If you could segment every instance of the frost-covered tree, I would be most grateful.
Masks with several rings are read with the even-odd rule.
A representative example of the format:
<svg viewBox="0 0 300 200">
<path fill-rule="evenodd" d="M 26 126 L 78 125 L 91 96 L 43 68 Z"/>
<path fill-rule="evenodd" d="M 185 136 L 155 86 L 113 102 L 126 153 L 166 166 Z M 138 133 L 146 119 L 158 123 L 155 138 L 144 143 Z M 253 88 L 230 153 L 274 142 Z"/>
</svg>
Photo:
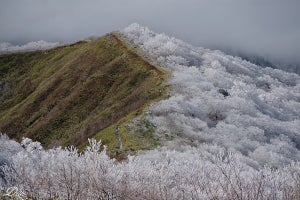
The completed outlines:
<svg viewBox="0 0 300 200">
<path fill-rule="evenodd" d="M 229 56 L 219 51 L 214 51 L 192 46 L 181 41 L 163 34 L 157 34 L 148 29 L 137 24 L 133 24 L 121 31 L 130 42 L 140 47 L 155 62 L 168 69 L 172 75 L 168 83 L 173 87 L 169 98 L 154 104 L 150 109 L 148 118 L 157 128 L 157 134 L 163 136 L 168 134 L 180 141 L 184 141 L 194 145 L 211 144 L 212 148 L 217 145 L 229 151 L 241 153 L 244 157 L 245 162 L 252 166 L 260 167 L 266 164 L 277 167 L 300 160 L 300 153 L 299 149 L 300 141 L 300 75 L 270 68 L 263 68 L 237 57 Z M 226 91 L 228 95 L 225 95 L 219 91 Z M 179 145 L 175 143 L 170 145 Z"/>
<path fill-rule="evenodd" d="M 65 199 L 300 199 L 300 163 L 294 163 L 279 169 L 274 169 L 267 167 L 257 170 L 242 162 L 240 154 L 227 154 L 223 151 L 216 154 L 207 152 L 197 148 L 185 147 L 177 151 L 165 148 L 144 152 L 121 163 L 107 157 L 105 149 L 100 151 L 101 143 L 90 139 L 90 144 L 84 152 L 79 153 L 75 147 L 45 150 L 41 148 L 39 144 L 25 138 L 22 143 L 23 147 L 16 153 L 7 153 L 7 159 L 12 161 L 13 170 L 5 171 L 7 180 L 5 184 L 1 183 L 2 195 L 6 194 L 7 188 L 15 188 L 21 193 L 31 198 L 44 199 L 54 198 Z M 5 147 L 15 142 L 1 137 L 1 144 Z"/>
</svg>

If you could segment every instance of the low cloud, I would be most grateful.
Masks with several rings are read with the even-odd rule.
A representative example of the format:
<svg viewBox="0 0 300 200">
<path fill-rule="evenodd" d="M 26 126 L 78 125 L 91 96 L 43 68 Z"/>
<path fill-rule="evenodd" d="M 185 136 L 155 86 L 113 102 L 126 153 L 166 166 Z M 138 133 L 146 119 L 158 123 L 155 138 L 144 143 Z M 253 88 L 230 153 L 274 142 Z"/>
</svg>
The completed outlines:
<svg viewBox="0 0 300 200">
<path fill-rule="evenodd" d="M 49 49 L 55 47 L 59 45 L 59 43 L 57 42 L 50 42 L 42 41 L 38 41 L 36 42 L 30 42 L 26 44 L 22 45 L 13 45 L 9 43 L 0 43 L 0 53 L 21 52 L 29 51 L 42 50 Z"/>
<path fill-rule="evenodd" d="M 253 0 L 249 1 L 233 0 L 186 0 L 182 1 L 170 0 L 132 0 L 122 1 L 112 0 L 108 1 L 100 0 L 74 1 L 48 0 L 43 1 L 35 0 L 26 0 L 22 1 L 12 0 L 3 0 L 0 4 L 0 25 L 1 29 L 0 42 L 8 42 L 19 45 L 32 41 L 44 40 L 55 42 L 70 42 L 85 38 L 91 35 L 101 35 L 111 31 L 121 29 L 134 22 L 147 26 L 158 32 L 162 32 L 196 45 L 233 52 L 239 52 L 261 56 L 273 61 L 292 64 L 300 64 L 300 26 L 299 22 L 300 14 L 300 0 Z"/>
</svg>

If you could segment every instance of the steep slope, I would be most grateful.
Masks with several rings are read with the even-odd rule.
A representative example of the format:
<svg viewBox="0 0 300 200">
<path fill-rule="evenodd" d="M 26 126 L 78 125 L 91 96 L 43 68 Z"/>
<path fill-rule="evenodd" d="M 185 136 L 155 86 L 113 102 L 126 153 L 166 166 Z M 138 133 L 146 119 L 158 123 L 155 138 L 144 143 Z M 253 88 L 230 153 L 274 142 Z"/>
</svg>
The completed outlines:
<svg viewBox="0 0 300 200">
<path fill-rule="evenodd" d="M 85 41 L 44 51 L 0 55 L 0 131 L 7 134 L 11 137 L 19 139 L 24 136 L 28 137 L 41 142 L 46 146 L 73 144 L 77 146 L 83 144 L 87 139 L 96 135 L 100 139 L 112 149 L 116 149 L 121 136 L 124 149 L 137 149 L 153 145 L 153 139 L 150 134 L 148 143 L 143 142 L 144 138 L 134 135 L 130 135 L 132 131 L 125 129 L 123 125 L 136 115 L 141 113 L 146 105 L 153 100 L 161 97 L 164 89 L 163 83 L 164 79 L 164 73 L 139 56 L 135 50 L 122 41 L 115 32 L 93 41 Z M 121 127 L 121 135 L 116 136 L 116 126 L 119 122 Z"/>
<path fill-rule="evenodd" d="M 159 128 L 155 132 L 175 139 L 170 142 L 166 141 L 169 145 L 191 144 L 208 152 L 216 152 L 224 150 L 241 154 L 244 161 L 253 166 L 271 165 L 276 167 L 300 160 L 300 76 L 297 74 L 255 65 L 240 58 L 227 55 L 219 51 L 214 51 L 192 46 L 181 41 L 163 34 L 158 34 L 138 24 L 134 24 L 121 31 L 131 42 L 139 47 L 155 61 L 170 70 L 172 75 L 169 83 L 172 87 L 171 97 L 154 104 L 150 109 L 148 119 Z"/>
</svg>

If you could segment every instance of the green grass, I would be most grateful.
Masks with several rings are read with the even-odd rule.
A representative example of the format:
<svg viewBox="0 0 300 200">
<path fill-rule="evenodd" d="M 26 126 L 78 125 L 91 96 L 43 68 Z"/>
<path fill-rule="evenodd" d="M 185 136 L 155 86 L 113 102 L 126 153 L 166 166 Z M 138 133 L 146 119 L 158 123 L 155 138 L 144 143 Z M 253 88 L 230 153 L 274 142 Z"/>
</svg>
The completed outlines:
<svg viewBox="0 0 300 200">
<path fill-rule="evenodd" d="M 102 143 L 107 146 L 111 153 L 132 152 L 136 151 L 141 150 L 151 149 L 157 146 L 159 143 L 158 139 L 154 137 L 153 132 L 154 134 L 154 126 L 148 121 L 143 118 L 136 117 L 140 116 L 142 112 L 140 111 L 133 111 L 133 112 L 124 117 L 116 123 L 113 124 L 98 132 L 94 137 L 97 141 L 101 140 Z M 117 125 L 120 129 L 121 139 L 124 146 L 120 149 L 118 141 L 117 132 Z M 87 145 L 87 141 L 80 146 L 80 149 L 83 149 Z"/>
<path fill-rule="evenodd" d="M 140 135 L 137 130 L 129 127 L 137 113 L 143 114 L 143 110 L 152 102 L 165 97 L 166 88 L 164 84 L 166 73 L 143 58 L 137 50 L 124 41 L 118 34 L 112 33 L 93 41 L 85 42 L 85 41 L 44 51 L 0 55 L 0 131 L 18 140 L 25 136 L 40 141 L 46 148 L 57 144 L 65 146 L 70 145 L 81 147 L 85 145 L 88 138 L 95 137 L 107 145 L 112 152 L 121 151 L 132 151 L 154 147 L 157 143 L 151 132 Z M 118 123 L 121 129 L 121 136 L 124 143 L 123 149 L 118 149 L 118 142 L 115 128 Z"/>
</svg>

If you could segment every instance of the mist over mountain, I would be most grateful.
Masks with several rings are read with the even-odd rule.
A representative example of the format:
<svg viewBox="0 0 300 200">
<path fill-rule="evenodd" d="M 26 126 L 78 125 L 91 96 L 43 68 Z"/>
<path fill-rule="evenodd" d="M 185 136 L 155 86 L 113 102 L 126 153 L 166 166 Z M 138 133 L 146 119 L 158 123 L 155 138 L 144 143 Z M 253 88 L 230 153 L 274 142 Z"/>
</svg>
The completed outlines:
<svg viewBox="0 0 300 200">
<path fill-rule="evenodd" d="M 0 0 L 0 199 L 107 199 L 124 200 L 195 199 L 296 200 L 300 198 L 300 0 L 84 0 Z"/>
<path fill-rule="evenodd" d="M 1 53 L 3 54 L 19 52 L 24 52 L 40 50 L 44 50 L 48 49 L 53 48 L 59 45 L 59 43 L 57 42 L 35 41 L 37 42 L 30 42 L 26 44 L 22 45 L 13 45 L 9 43 L 0 43 L 0 55 Z"/>
<path fill-rule="evenodd" d="M 1 0 L 0 5 L 0 25 L 1 29 L 0 42 L 8 42 L 14 45 L 23 45 L 29 42 L 42 40 L 52 42 L 69 43 L 93 35 L 102 35 L 113 30 L 117 30 L 134 22 L 145 25 L 157 32 L 164 32 L 168 35 L 178 38 L 196 46 L 222 50 L 227 48 L 245 55 L 254 55 L 281 66 L 287 65 L 300 66 L 300 35 L 299 14 L 300 1 L 296 0 L 253 0 L 249 1 L 233 0 L 186 0 L 182 1 L 166 0 L 129 0 L 125 2 L 114 0 L 109 1 L 101 0 L 73 1 L 61 0 L 44 1 L 36 0 Z"/>
<path fill-rule="evenodd" d="M 285 200 L 300 199 L 300 0 L 108 0 L 0 0 L 0 199 L 147 199 L 151 200 L 168 199 L 280 199 Z"/>
<path fill-rule="evenodd" d="M 249 54 L 241 52 L 237 52 L 232 50 L 224 49 L 223 51 L 228 54 L 231 55 L 240 57 L 243 59 L 260 66 L 263 67 L 269 67 L 275 69 L 280 69 L 289 72 L 300 74 L 300 64 L 298 63 L 285 61 L 273 59 L 273 60 L 269 58 L 269 59 L 262 56 L 257 55 L 249 53 Z"/>
</svg>

